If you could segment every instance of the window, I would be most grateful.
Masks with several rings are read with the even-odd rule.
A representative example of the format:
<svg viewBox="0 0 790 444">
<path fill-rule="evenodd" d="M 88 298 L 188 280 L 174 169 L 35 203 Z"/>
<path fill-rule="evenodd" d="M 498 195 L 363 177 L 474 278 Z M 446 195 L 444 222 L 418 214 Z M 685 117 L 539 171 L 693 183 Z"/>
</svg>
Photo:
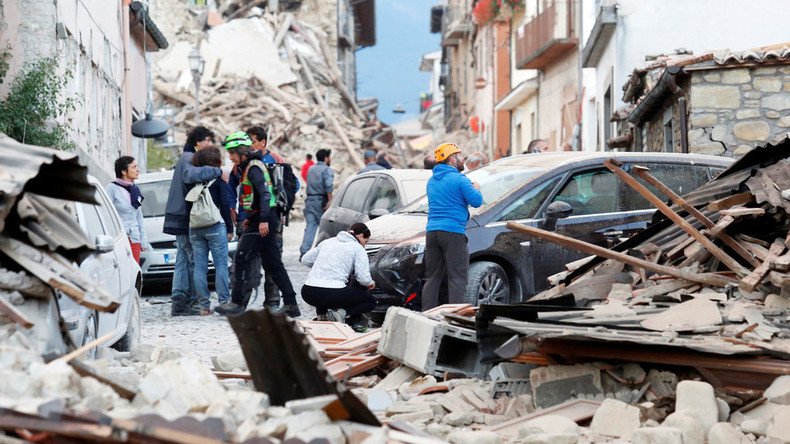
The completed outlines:
<svg viewBox="0 0 790 444">
<path fill-rule="evenodd" d="M 603 119 L 602 123 L 604 131 L 604 138 L 603 142 L 604 150 L 607 151 L 610 149 L 608 145 L 608 141 L 612 138 L 612 124 L 611 120 L 612 114 L 612 93 L 611 86 L 608 87 L 604 96 L 603 113 Z"/>
<path fill-rule="evenodd" d="M 142 211 L 144 217 L 161 217 L 165 215 L 166 209 L 166 205 L 169 194 L 170 180 L 163 180 L 161 181 L 144 183 L 140 183 L 139 187 L 144 197 L 141 207 Z"/>
<path fill-rule="evenodd" d="M 369 206 L 369 211 L 382 209 L 391 213 L 397 208 L 398 202 L 398 196 L 394 184 L 386 179 L 381 179 L 375 190 Z"/>
<path fill-rule="evenodd" d="M 373 186 L 376 178 L 368 177 L 370 178 L 362 178 L 351 182 L 346 189 L 339 206 L 343 208 L 362 213 L 370 190 Z"/>
<path fill-rule="evenodd" d="M 675 164 L 654 164 L 650 165 L 644 165 L 650 168 L 649 174 L 676 193 L 682 196 L 700 187 L 708 181 L 708 167 L 704 166 L 681 165 Z M 634 190 L 629 187 L 625 187 L 624 206 L 624 211 L 630 211 L 651 209 L 655 209 L 655 207 Z M 670 202 L 668 198 L 653 187 L 640 179 L 636 178 L 641 184 L 646 186 L 651 192 L 665 202 Z"/>
<path fill-rule="evenodd" d="M 573 206 L 573 216 L 616 212 L 620 210 L 618 187 L 618 181 L 615 175 L 607 170 L 596 170 L 594 171 L 587 171 L 575 174 L 564 186 L 553 201 L 563 201 Z"/>
<path fill-rule="evenodd" d="M 559 177 L 546 181 L 528 190 L 521 196 L 513 202 L 503 211 L 502 216 L 497 219 L 499 221 L 509 221 L 527 219 L 535 217 L 538 210 L 556 186 L 559 181 Z"/>
<path fill-rule="evenodd" d="M 86 227 L 86 233 L 90 241 L 94 243 L 96 236 L 105 234 L 98 211 L 98 205 L 80 204 L 82 208 Z"/>
<path fill-rule="evenodd" d="M 121 228 L 113 214 L 109 209 L 110 204 L 105 196 L 101 192 L 97 191 L 96 199 L 101 204 L 95 206 L 98 212 L 106 234 L 115 238 L 121 232 Z"/>
<path fill-rule="evenodd" d="M 674 135 L 673 128 L 672 109 L 670 108 L 665 112 L 664 119 L 664 152 L 674 152 Z"/>
</svg>

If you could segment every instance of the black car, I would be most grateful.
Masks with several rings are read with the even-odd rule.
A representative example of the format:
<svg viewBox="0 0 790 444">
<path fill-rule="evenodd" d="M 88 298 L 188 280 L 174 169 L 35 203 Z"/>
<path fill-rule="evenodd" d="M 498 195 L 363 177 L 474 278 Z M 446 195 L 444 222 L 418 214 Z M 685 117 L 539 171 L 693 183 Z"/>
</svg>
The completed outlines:
<svg viewBox="0 0 790 444">
<path fill-rule="evenodd" d="M 548 287 L 547 277 L 563 270 L 565 264 L 587 255 L 509 230 L 505 226 L 508 221 L 539 227 L 544 225 L 549 204 L 557 202 L 551 209 L 572 207 L 571 215 L 556 221 L 555 231 L 560 234 L 599 245 L 610 247 L 645 227 L 656 211 L 650 204 L 603 166 L 603 161 L 612 158 L 622 162 L 626 172 L 634 165 L 646 166 L 656 178 L 680 195 L 697 189 L 733 162 L 730 158 L 686 154 L 644 153 L 580 152 L 531 154 L 508 157 L 467 174 L 468 178 L 480 185 L 484 203 L 479 209 L 471 209 L 467 226 L 470 266 L 465 300 L 469 303 L 512 303 L 524 301 Z M 382 217 L 367 223 L 373 234 L 367 246 L 380 311 L 391 305 L 400 305 L 418 302 L 424 275 L 425 230 L 428 210 L 427 197 L 422 197 L 395 214 Z"/>
<path fill-rule="evenodd" d="M 314 245 L 334 236 L 339 232 L 347 230 L 355 223 L 366 223 L 372 219 L 389 214 L 422 196 L 426 194 L 426 184 L 432 173 L 430 170 L 403 169 L 390 169 L 373 171 L 357 175 L 348 179 L 335 194 L 329 208 L 322 216 Z"/>
</svg>

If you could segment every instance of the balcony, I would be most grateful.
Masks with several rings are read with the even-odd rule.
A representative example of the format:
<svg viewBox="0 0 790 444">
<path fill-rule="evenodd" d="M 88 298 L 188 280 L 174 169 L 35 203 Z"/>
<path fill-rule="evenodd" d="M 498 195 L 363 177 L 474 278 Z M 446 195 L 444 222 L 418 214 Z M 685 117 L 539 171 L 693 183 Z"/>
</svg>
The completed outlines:
<svg viewBox="0 0 790 444">
<path fill-rule="evenodd" d="M 458 45 L 460 41 L 474 30 L 474 25 L 471 18 L 471 14 L 465 13 L 456 7 L 448 7 L 445 12 L 442 22 L 442 46 L 454 46 Z"/>
<path fill-rule="evenodd" d="M 515 60 L 517 69 L 543 69 L 578 45 L 578 38 L 576 37 L 573 8 L 568 6 L 568 2 L 558 2 L 553 3 L 518 29 L 515 41 Z"/>
</svg>

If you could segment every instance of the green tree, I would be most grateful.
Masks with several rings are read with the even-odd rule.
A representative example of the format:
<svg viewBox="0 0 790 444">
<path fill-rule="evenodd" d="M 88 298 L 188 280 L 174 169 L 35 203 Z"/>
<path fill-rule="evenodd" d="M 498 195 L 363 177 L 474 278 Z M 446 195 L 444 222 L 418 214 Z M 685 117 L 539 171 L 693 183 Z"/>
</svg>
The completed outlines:
<svg viewBox="0 0 790 444">
<path fill-rule="evenodd" d="M 17 140 L 28 144 L 58 148 L 64 150 L 72 150 L 75 146 L 68 135 L 66 125 L 55 121 L 74 109 L 75 99 L 64 94 L 65 88 L 72 75 L 69 70 L 62 76 L 58 74 L 56 57 L 51 58 L 43 58 L 26 65 L 23 70 L 12 82 L 8 96 L 0 102 L 0 131 Z M 8 61 L 10 52 L 7 48 L 0 56 L 0 83 L 4 82 L 8 69 Z"/>
</svg>

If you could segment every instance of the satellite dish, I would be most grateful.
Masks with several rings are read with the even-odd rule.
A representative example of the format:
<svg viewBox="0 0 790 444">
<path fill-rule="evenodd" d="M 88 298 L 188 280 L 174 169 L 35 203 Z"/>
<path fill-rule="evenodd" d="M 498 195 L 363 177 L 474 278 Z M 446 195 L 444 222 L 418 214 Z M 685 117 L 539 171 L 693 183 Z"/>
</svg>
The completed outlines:
<svg viewBox="0 0 790 444">
<path fill-rule="evenodd" d="M 131 129 L 132 135 L 139 138 L 158 138 L 163 136 L 169 131 L 169 125 L 162 120 L 153 118 L 150 113 L 146 113 L 145 118 L 137 121 L 132 124 Z"/>
</svg>

